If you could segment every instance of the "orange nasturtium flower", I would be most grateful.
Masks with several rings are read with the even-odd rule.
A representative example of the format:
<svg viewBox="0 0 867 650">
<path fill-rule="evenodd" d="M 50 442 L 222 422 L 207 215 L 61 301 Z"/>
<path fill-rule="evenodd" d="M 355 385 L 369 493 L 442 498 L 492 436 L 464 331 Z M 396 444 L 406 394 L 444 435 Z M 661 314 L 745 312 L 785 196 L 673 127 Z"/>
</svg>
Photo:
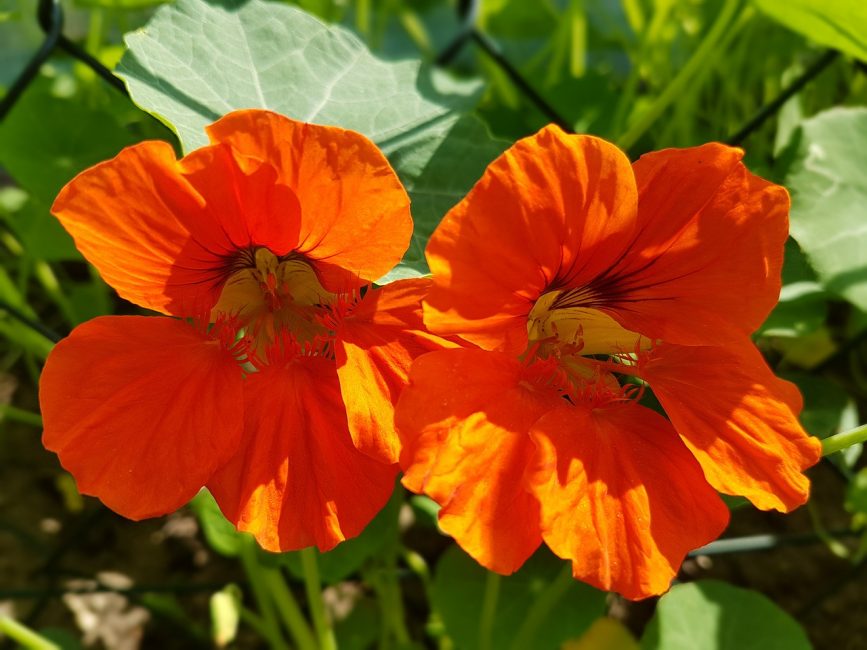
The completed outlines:
<svg viewBox="0 0 867 650">
<path fill-rule="evenodd" d="M 810 484 L 801 471 L 817 462 L 821 446 L 798 425 L 801 396 L 792 385 L 775 377 L 749 338 L 777 301 L 788 208 L 787 191 L 747 172 L 740 150 L 717 144 L 647 154 L 632 165 L 617 147 L 593 137 L 568 135 L 552 125 L 517 143 L 490 165 L 469 195 L 450 211 L 430 240 L 426 253 L 435 281 L 424 303 L 424 322 L 432 332 L 463 337 L 482 348 L 434 351 L 415 360 L 395 418 L 404 445 L 401 457 L 405 486 L 440 503 L 440 526 L 484 566 L 501 573 L 514 572 L 543 541 L 558 555 L 571 560 L 574 577 L 634 599 L 666 591 L 686 552 L 715 539 L 727 525 L 728 511 L 716 491 L 748 497 L 759 508 L 787 511 L 806 501 Z M 669 418 L 638 403 L 645 383 L 651 387 Z"/>
<path fill-rule="evenodd" d="M 84 255 L 119 294 L 135 304 L 174 317 L 114 316 L 97 318 L 78 327 L 50 353 L 39 385 L 46 448 L 55 451 L 84 494 L 95 495 L 116 512 L 136 520 L 177 510 L 206 484 L 227 517 L 273 551 L 317 545 L 323 551 L 360 532 L 389 498 L 397 472 L 398 443 L 393 427 L 393 403 L 406 378 L 412 357 L 438 346 L 438 338 L 424 334 L 420 301 L 429 281 L 408 280 L 365 291 L 366 286 L 393 268 L 407 248 L 412 228 L 408 197 L 382 153 L 362 135 L 341 129 L 300 123 L 264 110 L 233 112 L 207 128 L 211 143 L 178 161 L 169 143 L 143 142 L 80 174 L 62 190 L 52 209 Z"/>
</svg>

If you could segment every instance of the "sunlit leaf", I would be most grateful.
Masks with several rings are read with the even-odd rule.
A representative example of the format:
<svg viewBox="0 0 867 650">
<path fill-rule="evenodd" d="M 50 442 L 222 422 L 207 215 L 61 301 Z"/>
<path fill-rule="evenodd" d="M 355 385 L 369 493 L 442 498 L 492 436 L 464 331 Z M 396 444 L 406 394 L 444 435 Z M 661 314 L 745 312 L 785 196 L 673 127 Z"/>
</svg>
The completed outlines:
<svg viewBox="0 0 867 650">
<path fill-rule="evenodd" d="M 815 42 L 844 52 L 867 62 L 867 4 L 856 0 L 757 0 L 753 0 L 757 7 L 770 17 L 796 32 Z"/>
<path fill-rule="evenodd" d="M 231 523 L 224 517 L 212 495 L 208 491 L 203 489 L 197 495 L 190 504 L 198 519 L 208 545 L 219 554 L 229 557 L 236 557 L 240 554 L 243 541 L 242 537 L 245 533 L 239 533 Z"/>
<path fill-rule="evenodd" d="M 864 172 L 864 153 L 867 149 L 867 109 L 835 108 L 803 122 L 798 130 L 790 153 L 793 157 L 787 171 L 786 182 L 792 193 L 791 231 L 826 289 L 850 301 L 863 310 L 867 310 L 867 201 L 867 176 Z"/>
<path fill-rule="evenodd" d="M 401 264 L 384 279 L 391 280 L 427 272 L 424 250 L 428 238 L 444 214 L 465 195 L 480 177 L 486 166 L 504 150 L 508 143 L 490 138 L 484 124 L 473 116 L 450 118 L 439 125 L 401 143 L 399 148 L 387 148 L 386 153 L 400 173 L 403 181 L 412 198 L 412 208 L 415 225 L 413 238 Z"/>
<path fill-rule="evenodd" d="M 757 592 L 732 586 L 724 582 L 706 580 L 674 586 L 658 603 L 656 613 L 646 629 L 641 641 L 641 650 L 810 650 L 811 646 L 803 630 L 796 621 L 767 598 Z"/>
</svg>

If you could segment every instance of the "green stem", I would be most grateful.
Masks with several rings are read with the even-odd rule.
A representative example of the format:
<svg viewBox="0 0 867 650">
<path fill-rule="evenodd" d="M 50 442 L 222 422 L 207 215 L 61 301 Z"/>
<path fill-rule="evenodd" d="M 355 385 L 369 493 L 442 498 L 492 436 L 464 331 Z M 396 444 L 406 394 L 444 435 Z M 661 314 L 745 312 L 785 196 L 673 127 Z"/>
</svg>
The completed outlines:
<svg viewBox="0 0 867 650">
<path fill-rule="evenodd" d="M 383 612 L 395 638 L 399 645 L 405 645 L 410 643 L 410 636 L 406 626 L 402 595 L 398 579 L 397 564 L 398 540 L 394 539 L 388 546 L 386 550 L 385 583 L 383 589 L 384 603 Z"/>
<path fill-rule="evenodd" d="M 568 563 L 551 583 L 541 592 L 529 610 L 511 645 L 511 650 L 522 650 L 533 647 L 533 642 L 537 635 L 537 631 L 558 601 L 564 596 L 573 583 L 573 579 L 571 571 L 571 567 Z"/>
<path fill-rule="evenodd" d="M 822 455 L 826 456 L 836 452 L 841 451 L 856 444 L 867 442 L 867 424 L 836 434 L 822 440 Z"/>
<path fill-rule="evenodd" d="M 0 405 L 0 420 L 5 418 L 33 426 L 41 429 L 43 425 L 41 415 L 9 405 Z"/>
<path fill-rule="evenodd" d="M 722 8 L 716 20 L 701 43 L 687 63 L 656 99 L 652 105 L 631 125 L 617 143 L 622 149 L 630 149 L 662 114 L 673 100 L 677 98 L 703 67 L 707 67 L 708 63 L 717 52 L 719 43 L 723 40 L 740 6 L 740 0 L 725 0 Z"/>
<path fill-rule="evenodd" d="M 0 633 L 4 634 L 24 648 L 28 650 L 61 650 L 58 645 L 27 627 L 8 617 L 4 616 L 0 616 Z"/>
<path fill-rule="evenodd" d="M 264 571 L 265 582 L 270 595 L 277 606 L 277 610 L 286 628 L 289 632 L 299 650 L 317 650 L 318 646 L 314 637 L 297 601 L 289 588 L 283 575 L 279 570 L 269 568 Z M 325 650 L 326 645 L 320 650 Z"/>
<path fill-rule="evenodd" d="M 501 577 L 499 574 L 489 571 L 486 577 L 486 581 L 481 613 L 479 621 L 479 650 L 493 650 L 493 631 L 496 612 L 499 596 Z"/>
<path fill-rule="evenodd" d="M 271 643 L 272 648 L 286 649 L 287 646 L 282 636 L 277 620 L 275 606 L 269 596 L 269 588 L 267 584 L 266 571 L 258 562 L 256 543 L 254 539 L 247 535 L 243 535 L 240 547 L 240 558 L 249 582 L 260 613 L 262 626 L 267 632 L 267 637 Z"/>
<path fill-rule="evenodd" d="M 54 301 L 67 321 L 72 326 L 79 324 L 80 320 L 78 318 L 74 308 L 64 292 L 61 284 L 50 265 L 46 262 L 42 260 L 37 260 L 34 265 L 34 275 L 50 298 Z"/>
<path fill-rule="evenodd" d="M 330 620 L 326 613 L 322 595 L 321 583 L 317 563 L 316 553 L 312 546 L 300 551 L 302 567 L 309 608 L 319 644 L 320 650 L 336 650 L 337 646 Z"/>
<path fill-rule="evenodd" d="M 430 570 L 423 556 L 410 549 L 402 548 L 402 556 L 406 565 L 421 581 L 429 609 L 429 614 L 426 629 L 428 635 L 436 641 L 439 650 L 453 650 L 453 644 L 445 629 L 441 615 L 437 609 L 433 593 Z"/>
<path fill-rule="evenodd" d="M 848 548 L 839 541 L 830 535 L 822 522 L 818 509 L 812 500 L 806 503 L 806 508 L 815 532 L 818 537 L 828 548 L 833 554 L 842 559 L 848 559 L 850 555 Z"/>
<path fill-rule="evenodd" d="M 668 15 L 674 6 L 674 2 L 654 2 L 655 9 L 648 28 L 644 30 L 637 54 L 634 59 L 619 99 L 612 122 L 612 133 L 618 134 L 634 103 L 641 75 L 641 64 L 648 59 L 652 44 L 656 41 L 659 32 L 668 22 Z"/>
</svg>

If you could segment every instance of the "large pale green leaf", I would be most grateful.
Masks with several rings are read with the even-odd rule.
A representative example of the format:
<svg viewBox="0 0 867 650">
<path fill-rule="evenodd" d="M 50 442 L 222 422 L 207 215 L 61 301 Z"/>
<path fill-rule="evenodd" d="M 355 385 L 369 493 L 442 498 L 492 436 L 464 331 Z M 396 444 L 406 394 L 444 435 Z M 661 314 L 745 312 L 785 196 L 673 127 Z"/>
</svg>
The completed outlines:
<svg viewBox="0 0 867 650">
<path fill-rule="evenodd" d="M 642 650 L 810 650 L 811 646 L 804 632 L 797 622 L 763 595 L 718 581 L 706 580 L 676 586 L 660 599 L 654 616 L 644 633 L 641 643 Z"/>
<path fill-rule="evenodd" d="M 867 310 L 867 176 L 864 172 L 864 153 L 867 149 L 867 108 L 852 109 L 834 108 L 803 122 L 797 132 L 790 153 L 793 157 L 787 171 L 786 182 L 792 193 L 791 231 L 826 289 L 852 302 L 863 310 Z"/>
<path fill-rule="evenodd" d="M 534 631 L 530 645 L 521 646 L 537 650 L 558 650 L 565 641 L 580 637 L 605 610 L 605 594 L 569 577 L 569 582 L 562 588 L 560 574 L 566 565 L 543 548 L 529 559 L 520 570 L 511 576 L 501 578 L 492 632 L 492 648 L 510 648 L 535 602 L 551 588 L 557 592 Z M 479 624 L 489 573 L 456 546 L 451 546 L 437 564 L 432 595 L 435 607 L 441 615 L 449 636 L 453 639 L 457 650 L 477 650 L 479 638 Z"/>
<path fill-rule="evenodd" d="M 158 10 L 146 27 L 126 36 L 128 50 L 117 70 L 126 81 L 136 103 L 162 118 L 177 132 L 186 151 L 208 143 L 203 127 L 226 113 L 240 108 L 267 108 L 304 121 L 342 126 L 363 133 L 381 146 L 410 132 L 429 129 L 452 112 L 473 106 L 479 86 L 474 82 L 459 82 L 421 69 L 420 61 L 385 62 L 375 58 L 355 36 L 341 27 L 329 26 L 297 8 L 259 0 L 214 0 L 183 0 Z"/>
<path fill-rule="evenodd" d="M 341 27 L 329 26 L 293 7 L 258 0 L 236 1 L 183 0 L 159 9 L 146 27 L 125 37 L 129 48 L 118 69 L 137 103 L 176 130 L 186 152 L 207 142 L 203 127 L 229 111 L 242 108 L 267 108 L 301 120 L 344 127 L 364 133 L 383 149 L 410 192 L 418 230 L 401 274 L 425 272 L 421 251 L 427 236 L 447 209 L 475 182 L 486 164 L 504 146 L 493 141 L 481 123 L 461 116 L 476 103 L 480 84 L 473 81 L 459 81 L 421 66 L 419 61 L 386 62 L 374 57 L 356 37 Z"/>
<path fill-rule="evenodd" d="M 818 43 L 844 52 L 867 62 L 867 4 L 860 0 L 753 0 L 761 11 L 790 29 Z"/>
<path fill-rule="evenodd" d="M 427 270 L 424 254 L 424 247 L 431 233 L 445 213 L 464 196 L 481 175 L 486 165 L 503 151 L 508 143 L 490 138 L 484 124 L 473 116 L 448 118 L 435 127 L 401 142 L 400 146 L 388 147 L 386 151 L 412 198 L 412 209 L 415 225 L 414 235 L 409 248 L 401 264 L 383 280 L 387 281 L 414 275 Z"/>
</svg>

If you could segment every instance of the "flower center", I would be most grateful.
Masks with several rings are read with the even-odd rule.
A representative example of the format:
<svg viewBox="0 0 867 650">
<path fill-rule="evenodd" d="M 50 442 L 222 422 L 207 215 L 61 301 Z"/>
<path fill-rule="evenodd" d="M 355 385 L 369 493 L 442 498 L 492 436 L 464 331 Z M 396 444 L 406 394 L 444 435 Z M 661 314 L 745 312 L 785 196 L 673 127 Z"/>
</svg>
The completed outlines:
<svg viewBox="0 0 867 650">
<path fill-rule="evenodd" d="M 219 299 L 211 314 L 212 323 L 222 317 L 236 318 L 251 339 L 253 351 L 262 354 L 267 347 L 276 340 L 279 332 L 288 330 L 299 343 L 309 343 L 319 336 L 328 335 L 328 330 L 321 324 L 321 315 L 336 299 L 336 295 L 324 289 L 311 265 L 301 257 L 278 258 L 267 248 L 258 248 L 252 257 L 253 265 L 247 266 L 232 273 L 225 282 Z"/>
<path fill-rule="evenodd" d="M 633 352 L 639 347 L 648 347 L 650 341 L 635 332 L 625 329 L 603 311 L 592 307 L 598 297 L 590 290 L 572 289 L 546 292 L 536 302 L 528 317 L 528 337 L 531 343 L 539 343 L 538 354 L 542 356 L 611 355 Z"/>
</svg>

